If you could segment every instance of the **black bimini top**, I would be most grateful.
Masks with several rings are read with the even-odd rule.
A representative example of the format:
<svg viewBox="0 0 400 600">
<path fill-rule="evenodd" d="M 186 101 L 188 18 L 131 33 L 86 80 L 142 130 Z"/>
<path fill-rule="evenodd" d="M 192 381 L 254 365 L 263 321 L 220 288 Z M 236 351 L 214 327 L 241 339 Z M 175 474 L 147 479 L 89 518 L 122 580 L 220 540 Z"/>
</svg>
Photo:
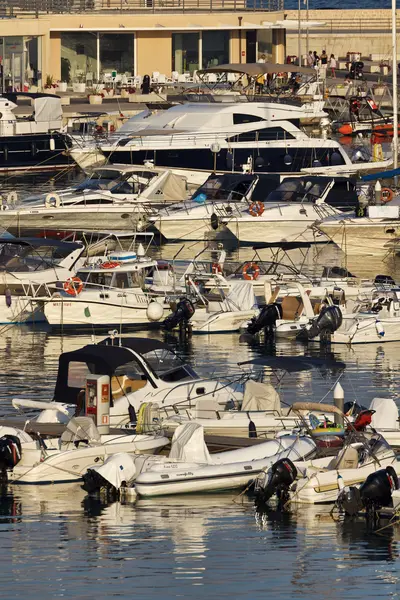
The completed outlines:
<svg viewBox="0 0 400 600">
<path fill-rule="evenodd" d="M 130 362 L 135 360 L 135 356 L 132 354 L 131 350 L 140 354 L 145 354 L 152 351 L 160 349 L 171 351 L 171 349 L 168 345 L 161 341 L 144 338 L 122 338 L 121 341 L 124 345 L 119 347 L 119 338 L 114 339 L 112 344 L 111 338 L 107 338 L 100 343 L 87 345 L 80 349 L 73 351 L 64 353 L 60 355 L 58 372 L 53 400 L 67 403 L 76 404 L 77 400 L 77 396 L 81 388 L 77 388 L 68 386 L 68 382 L 69 366 L 71 362 L 86 363 L 91 374 L 113 376 L 117 368 Z"/>
<path fill-rule="evenodd" d="M 65 250 L 67 249 L 71 251 L 77 248 L 82 248 L 83 245 L 82 242 L 76 241 L 67 241 L 50 239 L 46 238 L 32 237 L 25 237 L 21 238 L 13 237 L 0 237 L 0 245 L 4 244 L 8 244 L 24 246 L 29 246 L 33 248 L 47 246 Z"/>
</svg>

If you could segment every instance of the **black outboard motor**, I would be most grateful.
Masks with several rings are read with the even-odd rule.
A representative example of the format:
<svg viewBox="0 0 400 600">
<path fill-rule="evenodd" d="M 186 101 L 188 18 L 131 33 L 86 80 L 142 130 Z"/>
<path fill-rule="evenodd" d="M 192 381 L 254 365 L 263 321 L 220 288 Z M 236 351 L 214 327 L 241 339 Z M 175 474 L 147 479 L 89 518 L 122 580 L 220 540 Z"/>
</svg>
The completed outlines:
<svg viewBox="0 0 400 600">
<path fill-rule="evenodd" d="M 319 335 L 322 338 L 327 338 L 330 334 L 335 332 L 342 324 L 342 313 L 339 307 L 335 305 L 326 307 L 322 310 L 318 317 L 307 331 L 307 335 L 308 339 L 313 339 Z"/>
<path fill-rule="evenodd" d="M 21 443 L 20 439 L 16 436 L 9 434 L 0 437 L 0 477 L 5 479 L 7 476 L 7 470 L 11 470 L 20 462 L 21 458 Z"/>
<path fill-rule="evenodd" d="M 267 481 L 263 489 L 258 490 L 256 498 L 258 504 L 265 503 L 275 494 L 277 495 L 278 501 L 283 506 L 289 499 L 289 488 L 297 478 L 297 469 L 291 460 L 287 458 L 278 460 L 269 470 Z"/>
<path fill-rule="evenodd" d="M 345 512 L 348 516 L 354 516 L 365 507 L 367 519 L 377 521 L 377 511 L 382 508 L 392 506 L 392 491 L 399 489 L 399 483 L 397 475 L 393 467 L 389 466 L 369 475 L 363 484 L 359 488 L 351 487 L 343 491 L 338 500 L 339 505 Z"/>
<path fill-rule="evenodd" d="M 280 305 L 276 303 L 272 303 L 264 306 L 258 315 L 253 317 L 250 322 L 247 329 L 247 333 L 254 335 L 264 329 L 267 336 L 272 335 L 274 326 L 275 326 L 277 320 L 282 318 L 282 309 Z"/>
<path fill-rule="evenodd" d="M 172 331 L 176 327 L 182 323 L 187 323 L 191 318 L 195 312 L 194 306 L 191 300 L 187 298 L 181 298 L 176 307 L 175 311 L 165 319 L 163 323 L 164 329 L 168 331 Z"/>
</svg>

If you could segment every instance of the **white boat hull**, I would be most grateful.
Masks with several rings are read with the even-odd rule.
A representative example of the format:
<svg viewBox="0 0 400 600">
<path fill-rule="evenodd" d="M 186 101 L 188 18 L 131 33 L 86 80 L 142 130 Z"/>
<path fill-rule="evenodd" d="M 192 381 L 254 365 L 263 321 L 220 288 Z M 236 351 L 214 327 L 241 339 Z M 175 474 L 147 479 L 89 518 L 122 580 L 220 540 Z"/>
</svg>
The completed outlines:
<svg viewBox="0 0 400 600">
<path fill-rule="evenodd" d="M 317 234 L 311 227 L 316 219 L 306 220 L 290 220 L 270 221 L 259 219 L 255 217 L 251 220 L 239 219 L 233 219 L 226 224 L 231 233 L 242 243 L 255 243 L 268 241 L 270 243 L 276 243 L 294 241 L 299 241 L 315 243 L 318 242 L 326 242 L 326 236 Z"/>
<path fill-rule="evenodd" d="M 23 324 L 40 323 L 47 322 L 41 305 L 35 300 L 26 296 L 11 296 L 11 305 L 7 307 L 5 300 L 0 309 L 0 325 L 11 324 Z"/>
<path fill-rule="evenodd" d="M 8 479 L 10 483 L 27 484 L 49 484 L 79 481 L 88 468 L 105 461 L 111 455 L 122 452 L 130 454 L 140 454 L 144 452 L 148 454 L 154 454 L 167 444 L 169 440 L 163 437 L 121 435 L 119 441 L 115 435 L 102 436 L 102 444 L 98 445 L 75 448 L 71 450 L 49 450 L 46 457 L 46 451 L 37 449 L 36 442 L 29 442 L 22 444 L 22 459 L 14 468 Z"/>
<path fill-rule="evenodd" d="M 376 221 L 366 218 L 361 218 L 336 223 L 328 222 L 318 224 L 318 229 L 320 230 L 345 252 L 347 256 L 379 256 L 383 257 L 396 250 L 396 242 L 400 235 L 400 221 Z"/>
</svg>

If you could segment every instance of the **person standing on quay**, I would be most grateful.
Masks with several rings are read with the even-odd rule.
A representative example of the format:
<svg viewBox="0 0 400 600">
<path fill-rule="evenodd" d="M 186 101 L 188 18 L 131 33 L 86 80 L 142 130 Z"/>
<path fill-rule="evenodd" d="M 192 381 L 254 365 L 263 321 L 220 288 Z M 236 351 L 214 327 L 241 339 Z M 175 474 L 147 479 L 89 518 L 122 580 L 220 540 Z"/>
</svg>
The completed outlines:
<svg viewBox="0 0 400 600">
<path fill-rule="evenodd" d="M 308 67 L 312 68 L 314 65 L 314 59 L 312 51 L 310 50 L 307 56 L 307 63 Z"/>
<path fill-rule="evenodd" d="M 331 74 L 332 78 L 336 78 L 336 74 L 337 62 L 333 53 L 330 57 L 330 62 Z"/>
<path fill-rule="evenodd" d="M 327 66 L 328 60 L 328 56 L 325 50 L 323 50 L 320 58 L 321 64 L 321 68 L 324 72 L 325 70 L 325 77 L 326 75 Z"/>
</svg>

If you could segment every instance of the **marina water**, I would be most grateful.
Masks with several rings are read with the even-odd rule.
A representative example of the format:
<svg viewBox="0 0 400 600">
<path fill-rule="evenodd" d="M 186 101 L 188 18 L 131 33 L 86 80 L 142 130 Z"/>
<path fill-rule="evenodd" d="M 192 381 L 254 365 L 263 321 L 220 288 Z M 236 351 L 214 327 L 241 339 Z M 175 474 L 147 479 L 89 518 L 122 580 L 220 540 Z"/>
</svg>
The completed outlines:
<svg viewBox="0 0 400 600">
<path fill-rule="evenodd" d="M 165 497 L 152 500 L 138 500 L 136 504 L 115 502 L 107 504 L 86 495 L 79 485 L 16 486 L 1 490 L 0 509 L 0 573 L 1 599 L 105 598 L 224 598 L 335 599 L 396 598 L 400 596 L 400 527 L 390 527 L 378 534 L 369 532 L 363 522 L 338 522 L 330 516 L 330 507 L 302 506 L 287 513 L 256 514 L 252 501 L 247 497 L 229 493 Z M 317 344 L 306 347 L 299 343 L 281 342 L 276 346 L 243 339 L 238 334 L 195 336 L 183 342 L 174 337 L 168 339 L 178 352 L 196 367 L 200 374 L 243 374 L 237 363 L 263 353 L 323 356 L 332 354 L 347 365 L 340 379 L 346 398 L 368 406 L 374 396 L 389 396 L 398 401 L 399 389 L 400 343 L 373 344 L 351 348 L 321 349 Z M 15 327 L 0 328 L 0 395 L 1 415 L 14 415 L 11 398 L 51 399 L 54 388 L 59 354 L 90 343 L 92 333 L 60 335 L 43 328 Z M 323 370 L 285 375 L 279 387 L 282 401 L 331 399 L 331 392 L 339 373 Z M 5 184 L 23 196 L 64 186 L 72 176 L 57 176 L 52 180 L 47 176 L 14 178 Z M 321 269 L 326 263 L 337 264 L 344 258 L 328 245 L 312 255 L 307 263 L 308 269 Z M 386 265 L 355 265 L 356 274 L 387 272 L 399 275 L 399 262 L 395 259 Z M 173 256 L 174 248 L 165 247 L 160 254 Z M 143 332 L 144 337 L 163 335 L 156 332 Z M 246 260 L 250 249 L 240 254 Z"/>
</svg>

